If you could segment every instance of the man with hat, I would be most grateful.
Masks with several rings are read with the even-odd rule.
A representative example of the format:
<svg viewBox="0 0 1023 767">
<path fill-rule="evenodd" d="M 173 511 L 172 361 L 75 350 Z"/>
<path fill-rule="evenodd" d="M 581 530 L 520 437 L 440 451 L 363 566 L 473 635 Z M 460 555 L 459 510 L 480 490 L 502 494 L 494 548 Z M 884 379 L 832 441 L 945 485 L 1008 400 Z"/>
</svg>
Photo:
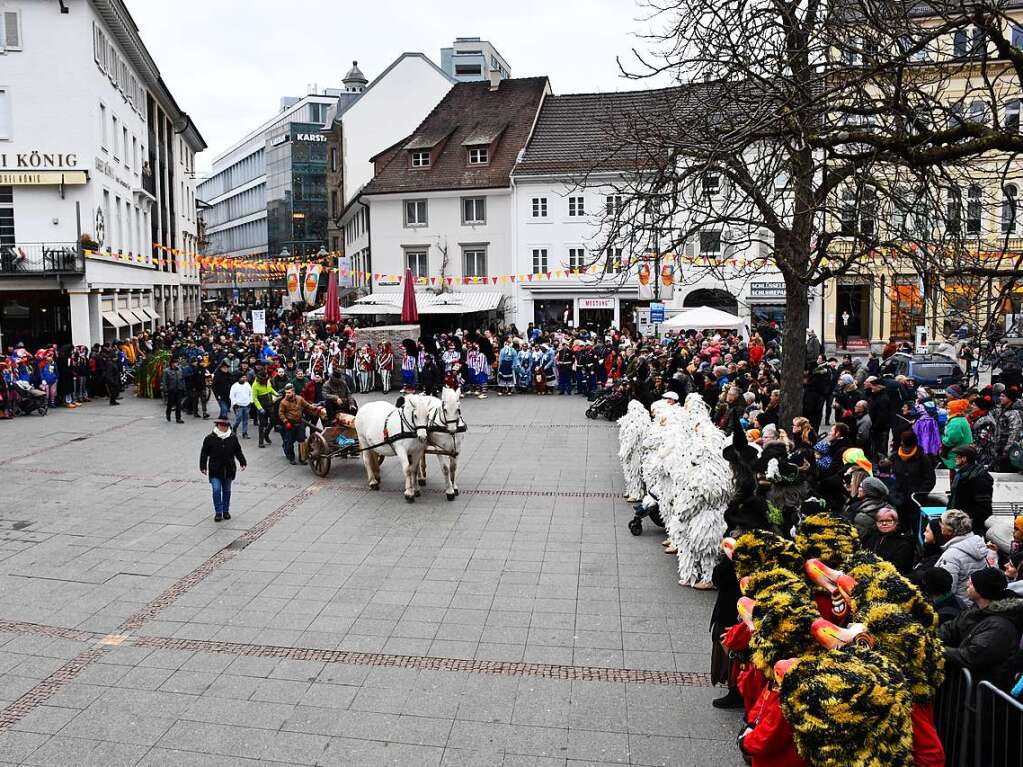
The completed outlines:
<svg viewBox="0 0 1023 767">
<path fill-rule="evenodd" d="M 971 671 L 975 684 L 986 680 L 1004 690 L 1010 682 L 1008 663 L 1017 650 L 1023 625 L 1023 601 L 1007 588 L 1007 579 L 1002 571 L 994 567 L 987 567 L 971 573 L 966 595 L 975 607 L 964 610 L 953 620 L 938 627 L 938 634 L 945 646 L 944 652 L 945 658 Z"/>
<path fill-rule="evenodd" d="M 955 462 L 955 468 L 948 500 L 948 508 L 963 510 L 971 517 L 973 532 L 984 538 L 986 531 L 986 521 L 992 515 L 993 477 L 978 460 L 978 452 L 975 445 L 960 445 L 951 451 Z"/>
<path fill-rule="evenodd" d="M 165 412 L 166 420 L 170 422 L 171 410 L 175 411 L 176 422 L 180 424 L 184 422 L 182 418 L 182 399 L 185 394 L 185 380 L 176 358 L 171 356 L 168 366 L 163 373 L 161 381 L 161 392 L 166 404 Z"/>
<path fill-rule="evenodd" d="M 236 435 L 231 430 L 231 425 L 228 417 L 219 417 L 214 422 L 213 431 L 204 438 L 200 454 L 199 465 L 200 472 L 208 477 L 211 487 L 216 522 L 230 519 L 231 486 L 236 474 L 236 461 L 244 471 L 247 463 Z"/>
<path fill-rule="evenodd" d="M 351 393 L 346 381 L 340 370 L 336 368 L 331 371 L 328 381 L 321 387 L 327 412 L 327 420 L 332 423 L 337 412 L 349 413 L 351 409 Z"/>
<path fill-rule="evenodd" d="M 678 394 L 674 391 L 668 389 L 661 397 L 661 399 L 665 400 L 669 405 L 674 406 L 678 406 L 680 399 Z"/>
<path fill-rule="evenodd" d="M 220 362 L 217 370 L 214 374 L 211 390 L 219 405 L 219 418 L 227 418 L 230 408 L 230 390 L 236 381 L 238 376 L 232 376 L 231 371 L 231 366 L 227 358 Z"/>
<path fill-rule="evenodd" d="M 1020 400 L 1021 389 L 1017 386 L 1013 385 L 1006 387 L 1001 393 L 999 402 L 1001 407 L 1001 411 L 998 421 L 998 448 L 997 465 L 1000 471 L 1016 472 L 1017 468 L 1012 466 L 1009 460 L 1009 451 L 1023 440 L 1023 404 Z"/>
</svg>

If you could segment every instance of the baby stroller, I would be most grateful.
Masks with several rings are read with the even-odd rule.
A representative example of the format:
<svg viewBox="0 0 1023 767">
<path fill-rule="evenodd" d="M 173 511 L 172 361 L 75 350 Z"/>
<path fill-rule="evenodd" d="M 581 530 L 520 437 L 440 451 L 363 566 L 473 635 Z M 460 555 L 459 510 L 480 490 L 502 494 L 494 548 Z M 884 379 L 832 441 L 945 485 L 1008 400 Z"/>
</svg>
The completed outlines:
<svg viewBox="0 0 1023 767">
<path fill-rule="evenodd" d="M 656 497 L 649 493 L 647 493 L 639 504 L 634 505 L 634 516 L 628 523 L 628 529 L 632 535 L 637 536 L 641 534 L 643 530 L 642 520 L 645 516 L 652 521 L 659 527 L 664 528 L 665 524 L 660 514 L 659 503 Z"/>
<path fill-rule="evenodd" d="M 32 386 L 29 382 L 22 380 L 16 380 L 12 389 L 13 411 L 16 415 L 29 415 L 34 412 L 38 412 L 42 417 L 48 413 L 48 401 L 46 393 Z"/>
<path fill-rule="evenodd" d="M 593 419 L 603 417 L 609 421 L 616 421 L 625 414 L 628 404 L 628 398 L 625 393 L 621 391 L 609 389 L 599 395 L 590 405 L 586 411 L 586 418 Z"/>
</svg>

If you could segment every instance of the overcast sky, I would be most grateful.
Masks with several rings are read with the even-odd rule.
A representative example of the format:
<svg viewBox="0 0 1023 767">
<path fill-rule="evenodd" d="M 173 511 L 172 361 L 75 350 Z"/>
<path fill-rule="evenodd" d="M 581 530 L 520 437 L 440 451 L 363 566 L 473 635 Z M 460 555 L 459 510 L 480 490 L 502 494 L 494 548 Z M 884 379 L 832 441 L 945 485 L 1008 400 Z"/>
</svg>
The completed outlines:
<svg viewBox="0 0 1023 767">
<path fill-rule="evenodd" d="M 513 76 L 549 75 L 555 93 L 619 90 L 648 87 L 621 79 L 615 57 L 630 58 L 632 48 L 644 45 L 635 35 L 649 28 L 637 0 L 521 0 L 512 3 L 478 4 L 447 2 L 422 3 L 409 0 L 289 0 L 125 0 L 146 44 L 180 106 L 189 113 L 210 147 L 199 158 L 199 171 L 206 170 L 214 156 L 276 113 L 281 95 L 305 95 L 308 86 L 337 87 L 354 59 L 370 81 L 404 51 L 421 51 L 439 64 L 439 50 L 458 36 L 478 36 L 491 41 L 511 65 Z"/>
</svg>

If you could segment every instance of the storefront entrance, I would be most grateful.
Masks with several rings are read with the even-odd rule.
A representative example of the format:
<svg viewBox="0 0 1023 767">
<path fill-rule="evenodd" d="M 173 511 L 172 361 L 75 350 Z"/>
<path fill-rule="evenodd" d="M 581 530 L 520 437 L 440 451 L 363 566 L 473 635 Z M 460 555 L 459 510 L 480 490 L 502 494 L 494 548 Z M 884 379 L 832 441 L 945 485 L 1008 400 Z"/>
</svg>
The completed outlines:
<svg viewBox="0 0 1023 767">
<path fill-rule="evenodd" d="M 5 294 L 0 301 L 0 329 L 2 329 L 4 347 L 10 347 L 19 342 L 24 343 L 26 347 L 34 350 L 44 345 L 71 343 L 70 306 L 68 296 L 58 291 L 19 291 Z"/>
<path fill-rule="evenodd" d="M 579 325 L 593 331 L 597 331 L 602 332 L 608 329 L 614 322 L 614 313 L 613 309 L 581 309 Z"/>
<path fill-rule="evenodd" d="M 837 285 L 837 296 L 835 320 L 835 337 L 839 348 L 848 348 L 850 343 L 855 346 L 869 345 L 870 311 L 870 285 L 865 283 L 854 283 Z"/>
<path fill-rule="evenodd" d="M 548 299 L 534 301 L 534 314 L 533 321 L 534 325 L 546 329 L 551 329 L 567 327 L 570 323 L 574 324 L 574 301 L 570 299 Z"/>
</svg>

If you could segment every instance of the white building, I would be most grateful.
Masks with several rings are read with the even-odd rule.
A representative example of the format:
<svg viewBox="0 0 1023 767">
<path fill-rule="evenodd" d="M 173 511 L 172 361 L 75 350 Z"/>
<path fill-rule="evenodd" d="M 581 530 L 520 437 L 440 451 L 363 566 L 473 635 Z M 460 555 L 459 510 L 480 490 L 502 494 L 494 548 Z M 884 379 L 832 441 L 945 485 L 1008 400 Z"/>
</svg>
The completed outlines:
<svg viewBox="0 0 1023 767">
<path fill-rule="evenodd" d="M 501 80 L 495 76 L 490 82 L 457 83 L 411 134 L 375 158 L 376 173 L 356 203 L 368 206 L 370 225 L 368 229 L 373 273 L 379 273 L 372 287 L 374 292 L 400 291 L 399 276 L 409 269 L 422 291 L 446 289 L 455 294 L 487 292 L 489 301 L 465 301 L 471 311 L 502 312 L 506 319 L 514 320 L 514 283 L 492 281 L 494 275 L 507 274 L 513 258 L 511 170 L 527 139 L 549 86 L 546 77 Z"/>
<path fill-rule="evenodd" d="M 135 24 L 121 0 L 24 0 L 1 5 L 0 61 L 0 328 L 5 346 L 20 340 L 31 346 L 48 342 L 92 344 L 137 333 L 161 320 L 176 320 L 195 315 L 199 305 L 195 209 L 194 156 L 206 146 L 191 120 L 177 105 L 144 45 Z M 87 251 L 77 247 L 86 234 Z"/>
<path fill-rule="evenodd" d="M 374 157 L 413 131 L 455 83 L 423 53 L 404 53 L 371 82 L 360 81 L 356 63 L 345 79 L 345 90 L 330 113 L 323 132 L 328 139 L 329 250 L 333 253 L 343 252 L 350 257 L 353 270 L 363 273 L 372 269 L 368 237 L 369 228 L 368 209 L 360 203 L 352 204 L 374 175 Z"/>
<path fill-rule="evenodd" d="M 451 47 L 441 48 L 441 69 L 456 81 L 469 82 L 489 79 L 490 72 L 496 72 L 500 78 L 505 79 L 512 77 L 510 66 L 493 44 L 478 37 L 457 37 Z"/>
<path fill-rule="evenodd" d="M 759 244 L 750 244 L 740 253 L 722 232 L 705 232 L 687 242 L 681 253 L 667 253 L 667 245 L 647 236 L 642 242 L 615 242 L 609 246 L 606 233 L 617 216 L 621 220 L 637 212 L 628 209 L 628 183 L 622 172 L 644 153 L 623 145 L 613 126 L 621 125 L 639 115 L 655 115 L 678 108 L 671 89 L 597 94 L 568 94 L 546 98 L 528 143 L 512 174 L 513 264 L 499 266 L 505 273 L 536 275 L 534 279 L 517 280 L 515 316 L 521 328 L 526 323 L 608 326 L 635 323 L 645 327 L 650 297 L 640 297 L 637 270 L 640 259 L 659 248 L 665 257 L 661 264 L 674 267 L 671 293 L 659 286 L 656 297 L 664 301 L 667 317 L 691 306 L 711 305 L 742 317 L 783 321 L 785 300 L 782 277 L 774 268 L 762 268 L 751 276 L 747 263 L 761 255 Z M 703 258 L 727 263 L 722 267 L 709 268 L 693 264 Z M 819 318 L 819 297 L 811 307 L 811 318 Z M 734 269 L 726 265 L 731 261 L 739 261 Z"/>
</svg>

